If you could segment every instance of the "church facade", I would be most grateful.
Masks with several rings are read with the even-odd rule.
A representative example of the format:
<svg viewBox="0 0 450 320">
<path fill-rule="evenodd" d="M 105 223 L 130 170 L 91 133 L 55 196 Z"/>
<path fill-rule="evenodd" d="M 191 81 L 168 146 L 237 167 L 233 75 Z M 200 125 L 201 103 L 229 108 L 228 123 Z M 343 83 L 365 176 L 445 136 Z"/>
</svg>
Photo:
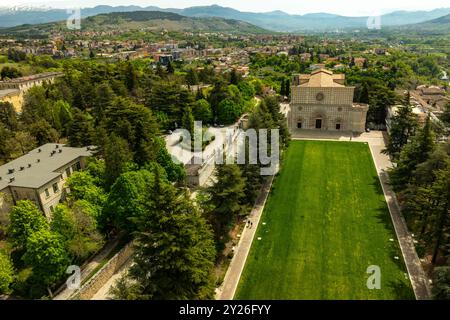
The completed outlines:
<svg viewBox="0 0 450 320">
<path fill-rule="evenodd" d="M 325 69 L 318 69 L 309 74 L 295 75 L 292 83 L 290 109 L 288 115 L 288 124 L 291 131 L 304 130 L 344 131 L 351 132 L 360 133 L 365 131 L 366 119 L 368 108 L 367 104 L 353 103 L 354 87 L 344 85 L 345 78 L 345 74 L 334 74 L 330 71 Z"/>
</svg>

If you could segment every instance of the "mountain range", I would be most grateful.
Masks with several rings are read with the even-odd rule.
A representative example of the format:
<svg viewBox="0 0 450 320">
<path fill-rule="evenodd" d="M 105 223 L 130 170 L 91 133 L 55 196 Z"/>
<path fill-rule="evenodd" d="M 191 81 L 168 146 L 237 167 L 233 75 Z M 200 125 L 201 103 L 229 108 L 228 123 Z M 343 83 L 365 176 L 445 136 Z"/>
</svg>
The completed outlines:
<svg viewBox="0 0 450 320">
<path fill-rule="evenodd" d="M 165 30 L 169 31 L 210 32 L 224 32 L 238 34 L 266 34 L 271 32 L 243 21 L 213 17 L 187 17 L 171 12 L 149 11 L 133 11 L 131 12 L 116 12 L 100 14 L 83 18 L 81 25 L 82 31 L 123 31 L 140 30 L 161 32 Z M 17 26 L 5 28 L 0 28 L 0 34 L 30 37 L 36 37 L 45 36 L 52 32 L 66 30 L 66 20 L 37 24 L 25 24 Z"/>
<path fill-rule="evenodd" d="M 356 17 L 351 17 L 325 13 L 314 13 L 302 15 L 289 14 L 282 11 L 275 11 L 262 13 L 248 12 L 244 12 L 230 8 L 215 5 L 207 6 L 198 6 L 181 9 L 170 8 L 166 9 L 153 6 L 143 8 L 138 6 L 109 6 L 104 5 L 91 8 L 85 8 L 81 10 L 82 17 L 94 16 L 100 14 L 116 12 L 149 11 L 155 11 L 170 12 L 189 17 L 216 17 L 243 21 L 268 30 L 285 32 L 306 31 L 314 30 L 319 31 L 352 28 L 365 28 L 368 16 Z M 9 27 L 24 24 L 29 24 L 44 23 L 65 20 L 70 16 L 66 9 L 50 9 L 34 8 L 28 8 L 12 10 L 7 8 L 0 8 L 0 27 Z M 381 26 L 398 26 L 419 23 L 434 19 L 450 14 L 450 8 L 442 8 L 429 11 L 395 11 L 381 16 Z"/>
</svg>

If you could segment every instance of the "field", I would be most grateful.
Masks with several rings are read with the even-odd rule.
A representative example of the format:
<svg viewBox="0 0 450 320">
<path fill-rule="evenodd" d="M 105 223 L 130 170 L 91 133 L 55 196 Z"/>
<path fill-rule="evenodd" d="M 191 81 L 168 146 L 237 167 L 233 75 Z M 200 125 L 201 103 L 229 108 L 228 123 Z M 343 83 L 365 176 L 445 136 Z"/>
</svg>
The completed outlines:
<svg viewBox="0 0 450 320">
<path fill-rule="evenodd" d="M 384 197 L 367 144 L 350 142 L 306 141 L 292 141 L 284 157 L 282 169 L 274 184 L 263 214 L 234 299 L 413 299 L 414 295 L 409 281 Z M 375 264 L 381 268 L 381 289 L 367 289 L 367 280 L 370 276 L 366 268 Z"/>
</svg>

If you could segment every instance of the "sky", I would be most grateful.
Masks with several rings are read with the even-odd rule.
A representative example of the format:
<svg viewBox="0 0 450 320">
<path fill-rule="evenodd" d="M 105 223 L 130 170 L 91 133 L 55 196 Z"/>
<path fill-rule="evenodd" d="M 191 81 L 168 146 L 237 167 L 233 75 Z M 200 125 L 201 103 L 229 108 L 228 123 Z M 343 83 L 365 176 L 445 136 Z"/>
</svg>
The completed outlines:
<svg viewBox="0 0 450 320">
<path fill-rule="evenodd" d="M 92 7 L 98 5 L 124 5 L 157 6 L 163 8 L 184 8 L 192 6 L 196 6 L 217 4 L 223 6 L 230 7 L 241 11 L 260 12 L 265 12 L 277 10 L 281 10 L 291 14 L 301 14 L 317 12 L 323 12 L 339 14 L 347 16 L 361 16 L 382 14 L 398 10 L 406 10 L 410 11 L 419 10 L 424 10 L 428 11 L 437 8 L 441 8 L 450 7 L 449 0 L 428 0 L 424 2 L 423 0 L 378 0 L 369 2 L 362 0 L 169 0 L 103 0 L 79 0 L 75 1 L 71 0 L 50 0 L 46 1 L 38 0 L 0 0 L 0 7 L 29 6 L 40 6 L 60 8 L 85 7 Z"/>
</svg>

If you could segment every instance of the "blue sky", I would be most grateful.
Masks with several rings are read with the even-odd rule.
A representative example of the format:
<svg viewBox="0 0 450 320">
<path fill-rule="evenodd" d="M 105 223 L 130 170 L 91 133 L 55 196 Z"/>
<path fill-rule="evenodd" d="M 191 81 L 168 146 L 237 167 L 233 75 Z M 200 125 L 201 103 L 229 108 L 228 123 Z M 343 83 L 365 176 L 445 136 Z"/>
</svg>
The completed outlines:
<svg viewBox="0 0 450 320">
<path fill-rule="evenodd" d="M 261 12 L 280 10 L 294 14 L 301 14 L 315 12 L 327 12 L 350 16 L 367 15 L 371 15 L 399 10 L 431 10 L 436 8 L 449 7 L 450 5 L 449 0 L 430 0 L 426 1 L 412 0 L 379 0 L 370 2 L 361 0 L 283 0 L 174 0 L 153 0 L 149 1 L 143 0 L 80 0 L 76 1 L 60 0 L 50 0 L 46 1 L 38 0 L 14 0 L 12 3 L 6 0 L 0 0 L 0 7 L 9 6 L 18 6 L 27 5 L 65 8 L 74 6 L 81 7 L 89 7 L 97 5 L 132 5 L 148 6 L 152 5 L 164 8 L 170 7 L 175 8 L 183 8 L 193 6 L 216 4 L 234 8 L 242 11 Z"/>
</svg>

